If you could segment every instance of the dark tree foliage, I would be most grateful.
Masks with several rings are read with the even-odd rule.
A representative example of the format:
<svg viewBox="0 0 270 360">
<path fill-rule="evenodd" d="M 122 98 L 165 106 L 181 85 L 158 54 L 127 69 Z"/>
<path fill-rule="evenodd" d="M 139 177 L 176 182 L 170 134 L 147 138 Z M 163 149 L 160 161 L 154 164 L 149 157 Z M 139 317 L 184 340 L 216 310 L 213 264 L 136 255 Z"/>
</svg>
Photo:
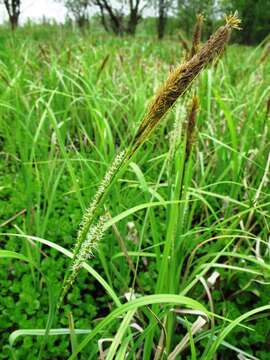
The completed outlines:
<svg viewBox="0 0 270 360">
<path fill-rule="evenodd" d="M 21 0 L 3 0 L 3 2 L 8 13 L 9 19 L 11 26 L 12 30 L 14 30 L 17 28 L 19 20 L 21 4 Z"/>
</svg>

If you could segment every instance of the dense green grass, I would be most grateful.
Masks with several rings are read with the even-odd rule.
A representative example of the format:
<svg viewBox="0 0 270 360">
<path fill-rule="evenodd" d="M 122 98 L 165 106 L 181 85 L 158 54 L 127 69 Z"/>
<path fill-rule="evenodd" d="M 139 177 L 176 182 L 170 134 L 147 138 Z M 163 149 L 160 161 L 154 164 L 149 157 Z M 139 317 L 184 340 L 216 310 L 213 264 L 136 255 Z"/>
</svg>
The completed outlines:
<svg viewBox="0 0 270 360">
<path fill-rule="evenodd" d="M 269 318 L 269 236 L 270 232 L 269 211 L 269 163 L 270 137 L 267 104 L 269 97 L 269 62 L 258 63 L 264 47 L 248 48 L 230 45 L 220 62 L 205 71 L 193 86 L 200 98 L 200 109 L 197 119 L 197 133 L 192 155 L 185 164 L 185 131 L 186 109 L 192 93 L 187 93 L 149 140 L 138 152 L 127 169 L 114 184 L 104 204 L 112 218 L 94 256 L 81 271 L 74 286 L 57 313 L 55 307 L 70 259 L 81 217 L 117 150 L 128 145 L 156 88 L 165 80 L 171 67 L 179 63 L 184 54 L 176 38 L 168 38 L 160 43 L 148 37 L 117 38 L 102 34 L 83 34 L 49 27 L 20 29 L 13 38 L 5 29 L 0 29 L 0 229 L 1 233 L 0 270 L 1 291 L 0 296 L 1 359 L 14 358 L 41 359 L 66 359 L 82 348 L 80 359 L 104 359 L 97 340 L 111 338 L 101 344 L 104 351 L 109 348 L 106 359 L 155 359 L 158 343 L 164 347 L 163 359 L 188 335 L 187 347 L 181 351 L 181 359 L 213 359 L 216 352 L 219 359 L 237 358 L 240 351 L 253 355 L 250 359 L 268 359 L 270 330 Z M 191 336 L 191 326 L 206 308 L 210 319 L 200 332 Z M 207 280 L 217 270 L 219 277 L 213 286 L 207 285 Z M 125 296 L 133 286 L 136 300 L 128 302 Z M 193 308 L 193 314 L 178 312 Z"/>
</svg>

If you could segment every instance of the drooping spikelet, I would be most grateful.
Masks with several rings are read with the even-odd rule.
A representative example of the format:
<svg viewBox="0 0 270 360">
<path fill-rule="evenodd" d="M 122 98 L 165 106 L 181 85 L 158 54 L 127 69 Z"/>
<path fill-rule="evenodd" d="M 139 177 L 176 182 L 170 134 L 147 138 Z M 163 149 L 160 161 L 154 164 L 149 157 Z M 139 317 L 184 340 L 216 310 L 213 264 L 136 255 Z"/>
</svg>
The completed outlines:
<svg viewBox="0 0 270 360">
<path fill-rule="evenodd" d="M 89 258 L 93 256 L 93 252 L 96 248 L 99 242 L 102 238 L 104 234 L 105 230 L 105 224 L 109 216 L 105 215 L 100 217 L 98 222 L 96 225 L 92 225 L 89 230 L 84 241 L 81 246 L 77 256 L 73 258 L 73 260 L 71 268 L 71 272 L 64 284 L 62 292 L 59 303 L 60 306 L 65 296 L 71 287 L 72 287 L 80 269 L 81 269 L 83 263 Z"/>
<path fill-rule="evenodd" d="M 170 144 L 168 156 L 168 163 L 172 163 L 174 158 L 175 153 L 179 146 L 182 140 L 182 126 L 184 121 L 186 117 L 186 109 L 184 105 L 183 104 L 179 104 L 176 109 L 175 120 L 173 126 L 173 128 L 170 134 Z"/>
<path fill-rule="evenodd" d="M 98 68 L 97 76 L 97 80 L 95 81 L 98 81 L 100 77 L 101 74 L 106 66 L 107 62 L 109 61 L 110 55 L 111 54 L 107 54 L 103 60 L 99 69 Z"/>
<path fill-rule="evenodd" d="M 265 48 L 258 62 L 260 64 L 261 64 L 269 57 L 270 53 L 270 41 L 265 47 Z"/>
<path fill-rule="evenodd" d="M 88 208 L 85 212 L 82 219 L 80 227 L 78 233 L 76 243 L 74 249 L 74 255 L 76 259 L 76 255 L 77 256 L 81 246 L 85 239 L 92 223 L 97 209 L 100 202 L 107 190 L 116 174 L 121 167 L 125 159 L 126 151 L 122 151 L 118 154 L 117 154 L 111 165 L 107 171 L 96 192 Z"/>
<path fill-rule="evenodd" d="M 186 53 L 187 55 L 190 51 L 190 46 L 188 41 L 184 36 L 182 32 L 179 32 L 178 34 L 180 42 L 182 46 Z"/>
<path fill-rule="evenodd" d="M 199 107 L 199 100 L 197 96 L 195 95 L 194 95 L 191 101 L 190 109 L 189 111 L 187 124 L 186 135 L 186 160 L 188 159 L 191 152 L 192 147 L 194 140 L 195 123 L 196 119 L 196 115 L 198 111 Z"/>
<path fill-rule="evenodd" d="M 192 46 L 190 54 L 190 58 L 191 58 L 198 52 L 201 39 L 202 26 L 203 24 L 204 18 L 202 14 L 198 14 L 200 15 L 197 15 L 197 20 L 193 31 Z"/>
<path fill-rule="evenodd" d="M 128 157 L 131 157 L 140 145 L 147 139 L 150 134 L 159 123 L 176 101 L 189 87 L 192 82 L 205 67 L 221 53 L 230 37 L 231 31 L 234 28 L 239 28 L 240 20 L 234 15 L 226 17 L 226 24 L 222 26 L 215 32 L 201 49 L 187 62 L 179 66 L 173 71 L 172 71 L 167 80 L 159 90 L 150 105 L 136 134 Z"/>
</svg>

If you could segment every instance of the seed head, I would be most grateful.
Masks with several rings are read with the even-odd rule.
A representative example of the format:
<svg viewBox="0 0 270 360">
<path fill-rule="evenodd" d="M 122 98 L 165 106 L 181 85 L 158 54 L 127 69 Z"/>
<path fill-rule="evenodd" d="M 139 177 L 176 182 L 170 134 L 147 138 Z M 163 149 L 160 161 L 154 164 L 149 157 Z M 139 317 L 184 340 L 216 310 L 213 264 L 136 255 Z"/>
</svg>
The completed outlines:
<svg viewBox="0 0 270 360">
<path fill-rule="evenodd" d="M 193 31 L 192 46 L 190 54 L 190 58 L 192 58 L 197 52 L 198 51 L 201 39 L 202 27 L 204 19 L 203 15 L 202 14 L 198 14 L 200 15 L 197 15 L 197 20 Z"/>
<path fill-rule="evenodd" d="M 150 105 L 135 136 L 129 155 L 130 158 L 138 148 L 148 137 L 180 96 L 184 94 L 191 84 L 192 82 L 207 65 L 212 62 L 213 59 L 217 58 L 224 48 L 229 39 L 232 28 L 239 28 L 240 20 L 235 16 L 230 15 L 226 19 L 226 24 L 218 29 L 210 38 L 206 43 L 190 60 L 179 66 L 175 70 L 171 72 L 167 80 L 159 90 Z"/>
<path fill-rule="evenodd" d="M 194 95 L 191 101 L 190 110 L 188 116 L 187 126 L 186 135 L 186 160 L 188 159 L 191 152 L 192 147 L 194 140 L 194 135 L 195 127 L 196 117 L 199 107 L 199 100 L 197 96 L 195 95 Z"/>
<path fill-rule="evenodd" d="M 93 253 L 104 234 L 105 230 L 105 224 L 108 219 L 108 215 L 103 215 L 105 216 L 101 216 L 97 224 L 91 226 L 85 240 L 82 244 L 78 253 L 76 257 L 74 257 L 71 268 L 71 272 L 69 276 L 65 282 L 63 288 L 59 303 L 59 307 L 71 287 L 72 287 L 81 268 L 83 263 L 89 258 L 93 256 Z"/>
<path fill-rule="evenodd" d="M 124 161 L 126 152 L 122 150 L 115 158 L 107 171 L 96 192 L 88 208 L 85 212 L 82 219 L 79 231 L 78 230 L 77 240 L 74 249 L 74 255 L 77 256 L 81 246 L 84 241 L 92 223 L 97 209 L 100 202 L 106 191 L 110 185 L 116 173 L 117 173 Z"/>
</svg>

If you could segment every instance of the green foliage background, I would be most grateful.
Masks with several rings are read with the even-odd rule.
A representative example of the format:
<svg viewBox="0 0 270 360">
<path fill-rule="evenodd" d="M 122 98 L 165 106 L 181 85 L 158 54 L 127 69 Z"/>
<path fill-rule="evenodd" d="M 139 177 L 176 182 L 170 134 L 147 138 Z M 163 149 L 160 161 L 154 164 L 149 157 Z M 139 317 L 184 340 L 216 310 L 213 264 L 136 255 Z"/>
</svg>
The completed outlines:
<svg viewBox="0 0 270 360">
<path fill-rule="evenodd" d="M 127 144 L 134 133 L 154 89 L 165 79 L 171 66 L 179 63 L 184 54 L 176 34 L 161 43 L 140 33 L 137 38 L 118 38 L 95 32 L 81 34 L 66 27 L 25 26 L 14 35 L 7 35 L 7 29 L 0 29 L 0 177 L 0 225 L 19 211 L 27 209 L 23 215 L 1 227 L 0 248 L 24 254 L 33 260 L 46 277 L 53 294 L 59 292 L 69 261 L 53 249 L 38 246 L 29 241 L 2 233 L 22 233 L 47 239 L 68 249 L 72 249 L 82 211 L 95 191 L 118 147 Z M 190 187 L 220 195 L 205 194 L 202 198 L 194 196 L 196 202 L 183 233 L 182 259 L 185 264 L 196 244 L 211 237 L 230 234 L 241 230 L 239 223 L 248 219 L 241 213 L 245 208 L 251 213 L 254 196 L 263 176 L 269 151 L 269 119 L 267 115 L 267 102 L 269 95 L 269 62 L 259 63 L 265 44 L 255 49 L 232 44 L 218 65 L 205 71 L 197 85 L 201 106 L 197 121 L 197 134 L 194 153 L 194 171 Z M 17 329 L 45 328 L 48 311 L 48 297 L 43 277 L 29 265 L 20 261 L 1 259 L 0 276 L 1 289 L 0 294 L 1 359 L 9 358 L 8 336 Z M 186 100 L 181 100 L 175 110 L 141 150 L 134 160 L 141 171 L 148 187 L 144 189 L 137 174 L 130 168 L 116 184 L 106 203 L 113 216 L 136 205 L 150 201 L 151 195 L 149 190 L 154 188 L 169 146 L 169 133 L 177 116 L 184 116 L 182 107 Z M 220 269 L 220 279 L 212 294 L 216 313 L 233 319 L 250 310 L 269 303 L 269 273 L 241 259 L 223 257 L 224 263 L 260 272 L 261 276 L 227 269 Z M 72 312 L 76 328 L 90 329 L 114 307 L 101 285 L 82 270 L 57 319 L 56 327 L 68 327 L 68 312 Z M 110 230 L 100 245 L 95 258 L 91 259 L 91 266 L 103 276 L 122 300 L 132 283 L 132 276 L 123 256 L 116 257 L 120 250 L 114 233 Z M 264 315 L 252 318 L 248 325 L 254 332 L 239 327 L 225 339 L 229 342 L 261 359 L 268 359 L 270 334 L 269 320 Z M 268 242 L 269 232 L 269 183 L 261 191 L 259 202 L 262 212 L 255 210 L 250 231 L 253 238 L 238 242 L 229 250 L 253 257 L 256 237 Z M 153 294 L 159 268 L 154 258 L 140 260 L 138 276 L 145 294 Z M 161 206 L 152 213 L 157 233 L 153 233 L 153 223 L 148 223 L 142 248 L 151 250 L 154 235 L 162 242 L 166 231 L 166 211 Z M 66 359 L 71 351 L 69 336 L 49 337 L 43 359 Z M 26 336 L 18 339 L 14 349 L 17 358 L 37 359 L 42 338 Z M 132 220 L 137 232 L 141 233 L 145 212 L 140 210 L 116 225 L 129 251 L 136 251 L 138 244 L 130 239 L 127 223 Z M 209 262 L 209 255 L 220 252 L 229 241 L 226 237 L 199 249 L 193 267 Z M 188 295 L 209 306 L 199 282 Z M 166 173 L 162 176 L 158 189 L 160 196 L 168 198 L 168 179 Z M 96 341 L 84 350 L 82 358 L 97 359 Z M 222 346 L 219 351 L 221 358 L 233 358 L 235 352 Z M 269 264 L 269 251 L 267 245 L 261 244 L 261 257 Z M 206 338 L 198 344 L 197 356 L 202 355 L 208 344 Z M 179 324 L 174 344 L 187 332 L 183 326 Z M 110 336 L 118 327 L 102 332 L 102 338 Z M 106 56 L 108 61 L 100 74 L 100 69 Z M 226 198 L 232 198 L 236 203 L 226 203 Z M 188 349 L 182 358 L 190 358 Z M 224 324 L 217 322 L 217 330 Z"/>
</svg>

